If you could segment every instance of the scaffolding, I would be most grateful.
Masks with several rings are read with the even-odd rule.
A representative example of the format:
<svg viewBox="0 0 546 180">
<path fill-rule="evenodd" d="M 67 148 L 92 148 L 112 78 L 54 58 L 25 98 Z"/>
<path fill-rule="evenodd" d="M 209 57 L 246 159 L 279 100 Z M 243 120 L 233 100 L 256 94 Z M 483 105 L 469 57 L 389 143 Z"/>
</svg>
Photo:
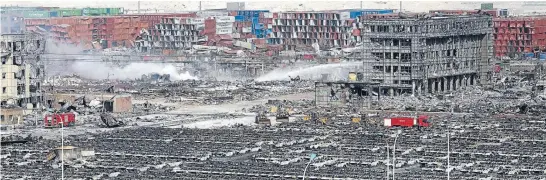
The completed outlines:
<svg viewBox="0 0 546 180">
<path fill-rule="evenodd" d="M 450 91 L 466 85 L 483 84 L 491 82 L 493 49 L 492 42 L 492 22 L 490 16 L 480 15 L 472 15 L 470 16 L 455 16 L 397 19 L 368 19 L 358 23 L 361 28 L 362 44 L 360 51 L 352 54 L 351 58 L 356 59 L 363 62 L 362 72 L 364 76 L 364 81 L 380 83 L 381 90 L 380 94 L 391 95 L 436 93 Z"/>
</svg>

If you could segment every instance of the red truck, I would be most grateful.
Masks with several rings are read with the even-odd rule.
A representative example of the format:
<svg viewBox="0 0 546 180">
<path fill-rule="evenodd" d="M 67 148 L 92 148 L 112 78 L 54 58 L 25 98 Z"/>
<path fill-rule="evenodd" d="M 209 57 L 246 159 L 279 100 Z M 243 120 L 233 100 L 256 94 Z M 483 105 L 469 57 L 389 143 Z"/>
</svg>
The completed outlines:
<svg viewBox="0 0 546 180">
<path fill-rule="evenodd" d="M 406 127 L 411 127 L 415 126 L 422 127 L 429 127 L 430 125 L 428 121 L 428 116 L 424 115 L 420 115 L 416 117 L 397 117 L 385 118 L 384 121 L 384 126 L 391 127 L 399 126 Z"/>
<path fill-rule="evenodd" d="M 44 127 L 49 128 L 61 127 L 63 126 L 65 127 L 72 126 L 75 124 L 76 120 L 76 115 L 73 113 L 69 113 L 59 113 L 49 114 L 45 115 L 44 120 Z"/>
</svg>

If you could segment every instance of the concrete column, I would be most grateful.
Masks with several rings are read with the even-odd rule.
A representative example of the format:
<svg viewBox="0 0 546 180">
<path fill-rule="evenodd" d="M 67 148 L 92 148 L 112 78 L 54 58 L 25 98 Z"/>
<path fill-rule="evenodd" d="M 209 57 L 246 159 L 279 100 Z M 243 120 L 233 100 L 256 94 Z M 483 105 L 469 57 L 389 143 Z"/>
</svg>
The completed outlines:
<svg viewBox="0 0 546 180">
<path fill-rule="evenodd" d="M 458 87 L 456 86 L 458 86 L 457 83 L 457 78 L 458 80 L 457 76 L 453 76 L 452 78 L 454 79 L 452 79 L 453 83 L 450 84 L 454 87 L 451 87 L 451 90 L 456 91 Z"/>
<path fill-rule="evenodd" d="M 437 88 L 436 86 L 437 90 L 436 88 L 436 93 L 440 93 L 441 91 L 442 86 L 441 79 L 439 78 L 437 78 L 435 79 L 437 83 Z"/>
<path fill-rule="evenodd" d="M 388 89 L 389 96 L 394 96 L 394 89 L 393 88 L 389 88 L 389 91 Z"/>
<path fill-rule="evenodd" d="M 447 81 L 445 77 L 441 77 L 440 80 L 440 86 L 442 86 L 438 89 L 440 89 L 440 92 L 445 92 L 447 88 L 446 86 L 447 84 L 446 80 Z"/>
<path fill-rule="evenodd" d="M 417 83 L 417 95 L 421 95 L 425 93 L 422 92 L 423 85 L 422 81 L 418 82 Z"/>
<path fill-rule="evenodd" d="M 424 79 L 426 80 L 423 80 L 423 85 L 426 86 L 422 88 L 424 88 L 424 90 L 422 94 L 428 94 L 428 83 L 429 83 L 428 79 Z"/>
<path fill-rule="evenodd" d="M 433 90 L 434 88 L 433 93 L 438 93 L 440 84 L 441 83 L 437 80 L 439 79 L 434 78 L 436 79 L 433 79 Z"/>
<path fill-rule="evenodd" d="M 453 77 L 446 77 L 447 81 L 447 91 L 450 92 L 448 91 L 453 91 Z"/>
<path fill-rule="evenodd" d="M 413 80 L 412 83 L 412 96 L 415 96 L 416 86 L 416 82 L 415 81 L 417 80 Z"/>
<path fill-rule="evenodd" d="M 457 88 L 461 89 L 459 88 L 462 86 L 461 82 L 462 76 L 458 75 L 460 76 L 457 76 L 457 83 L 456 81 L 457 85 Z"/>
</svg>

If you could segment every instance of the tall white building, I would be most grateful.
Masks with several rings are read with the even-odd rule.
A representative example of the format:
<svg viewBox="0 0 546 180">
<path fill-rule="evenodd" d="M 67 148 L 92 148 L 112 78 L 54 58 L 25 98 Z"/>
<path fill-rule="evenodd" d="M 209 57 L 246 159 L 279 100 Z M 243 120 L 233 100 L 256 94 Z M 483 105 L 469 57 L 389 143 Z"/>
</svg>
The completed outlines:
<svg viewBox="0 0 546 180">
<path fill-rule="evenodd" d="M 32 34 L 2 34 L 0 37 L 0 51 L 1 65 L 0 72 L 1 76 L 0 85 L 0 100 L 1 105 L 14 105 L 26 108 L 37 108 L 42 100 L 42 95 L 40 85 L 43 79 L 44 73 L 43 64 L 40 58 L 45 49 L 45 41 L 41 36 Z"/>
</svg>

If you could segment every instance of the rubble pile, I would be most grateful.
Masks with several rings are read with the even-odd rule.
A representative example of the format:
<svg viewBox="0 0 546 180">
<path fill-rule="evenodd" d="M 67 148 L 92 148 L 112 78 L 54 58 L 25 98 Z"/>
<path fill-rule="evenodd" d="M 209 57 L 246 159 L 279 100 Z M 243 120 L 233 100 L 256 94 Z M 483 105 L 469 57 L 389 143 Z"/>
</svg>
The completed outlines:
<svg viewBox="0 0 546 180">
<path fill-rule="evenodd" d="M 263 82 L 247 81 L 167 81 L 168 77 L 157 74 L 138 80 L 115 82 L 123 85 L 111 85 L 112 81 L 83 81 L 69 88 L 59 87 L 60 92 L 85 93 L 92 89 L 100 91 L 131 93 L 134 98 L 145 103 L 133 103 L 133 112 L 113 114 L 101 114 L 100 107 L 76 103 L 77 108 L 83 112 L 78 122 L 99 124 L 103 122 L 108 128 L 97 128 L 95 132 L 87 131 L 93 125 L 69 128 L 88 132 L 77 135 L 65 132 L 64 144 L 79 147 L 93 147 L 96 154 L 93 158 L 74 164 L 66 164 L 64 174 L 66 179 L 171 179 L 175 178 L 188 179 L 302 179 L 302 170 L 310 163 L 306 173 L 306 179 L 382 179 L 386 176 L 392 177 L 392 167 L 396 168 L 396 177 L 413 180 L 428 179 L 443 179 L 449 171 L 450 178 L 458 179 L 546 179 L 546 160 L 544 153 L 546 126 L 544 119 L 546 96 L 537 89 L 533 80 L 525 77 L 509 76 L 500 79 L 493 86 L 475 87 L 466 87 L 448 94 L 419 96 L 382 96 L 367 106 L 341 105 L 334 107 L 317 107 L 314 100 L 274 100 L 280 95 L 314 91 L 313 82 L 300 80 Z M 49 177 L 60 178 L 57 165 L 44 160 L 46 151 L 60 146 L 60 138 L 32 137 L 30 142 L 1 145 L 0 154 L 3 178 L 12 179 Z M 247 113 L 237 113 L 225 111 L 199 111 L 191 109 L 208 108 L 231 109 L 245 103 L 228 104 L 239 101 L 248 101 L 257 99 L 271 99 L 265 104 L 254 106 L 245 106 L 244 112 L 260 113 L 274 110 L 278 112 L 274 118 L 289 116 L 299 117 L 271 125 L 261 123 Z M 412 116 L 427 115 L 426 126 L 412 127 L 385 127 L 385 118 L 400 116 Z M 187 107 L 182 106 L 223 104 L 227 106 Z M 57 137 L 59 131 L 52 130 L 47 136 Z M 310 154 L 316 154 L 317 158 L 310 161 Z M 212 129 L 213 125 L 226 126 Z M 161 81 L 149 82 L 150 78 Z M 2 141 L 11 139 L 3 136 Z"/>
<path fill-rule="evenodd" d="M 470 113 L 486 113 L 490 114 L 509 113 L 526 113 L 535 115 L 539 115 L 546 111 L 546 101 L 545 97 L 533 95 L 530 89 L 527 91 L 521 88 L 499 89 L 488 90 L 478 87 L 469 87 L 464 90 L 456 91 L 450 94 L 444 95 L 412 96 L 408 95 L 396 96 L 382 96 L 380 100 L 372 102 L 371 109 L 364 105 L 364 107 L 351 106 L 327 107 L 315 107 L 315 102 L 310 100 L 284 101 L 280 104 L 292 108 L 298 112 L 329 111 L 339 114 L 358 112 L 362 110 L 404 111 L 433 112 L 443 112 Z M 250 112 L 259 112 L 268 110 L 273 104 L 266 104 L 262 105 L 258 105 L 246 110 Z"/>
<path fill-rule="evenodd" d="M 221 104 L 231 102 L 244 101 L 248 101 L 289 94 L 305 92 L 309 92 L 313 90 L 313 82 L 309 81 L 299 81 L 295 82 L 283 81 L 259 82 L 251 81 L 208 81 L 196 80 L 174 81 L 164 81 L 152 83 L 144 79 L 169 79 L 167 75 L 154 74 L 138 80 L 98 80 L 80 79 L 79 83 L 74 85 L 69 83 L 65 84 L 59 82 L 71 82 L 77 76 L 68 76 L 56 79 L 56 88 L 50 87 L 50 90 L 58 93 L 81 94 L 87 94 L 88 92 L 107 93 L 122 93 L 131 94 L 135 100 L 150 100 L 160 98 L 165 98 L 165 103 L 180 103 L 183 105 L 200 105 Z"/>
<path fill-rule="evenodd" d="M 170 111 L 175 109 L 175 107 L 173 106 L 167 106 L 162 104 L 152 103 L 134 103 L 133 105 L 133 109 L 134 115 L 139 115 L 139 116 L 147 114 L 153 114 L 165 112 Z"/>
</svg>

